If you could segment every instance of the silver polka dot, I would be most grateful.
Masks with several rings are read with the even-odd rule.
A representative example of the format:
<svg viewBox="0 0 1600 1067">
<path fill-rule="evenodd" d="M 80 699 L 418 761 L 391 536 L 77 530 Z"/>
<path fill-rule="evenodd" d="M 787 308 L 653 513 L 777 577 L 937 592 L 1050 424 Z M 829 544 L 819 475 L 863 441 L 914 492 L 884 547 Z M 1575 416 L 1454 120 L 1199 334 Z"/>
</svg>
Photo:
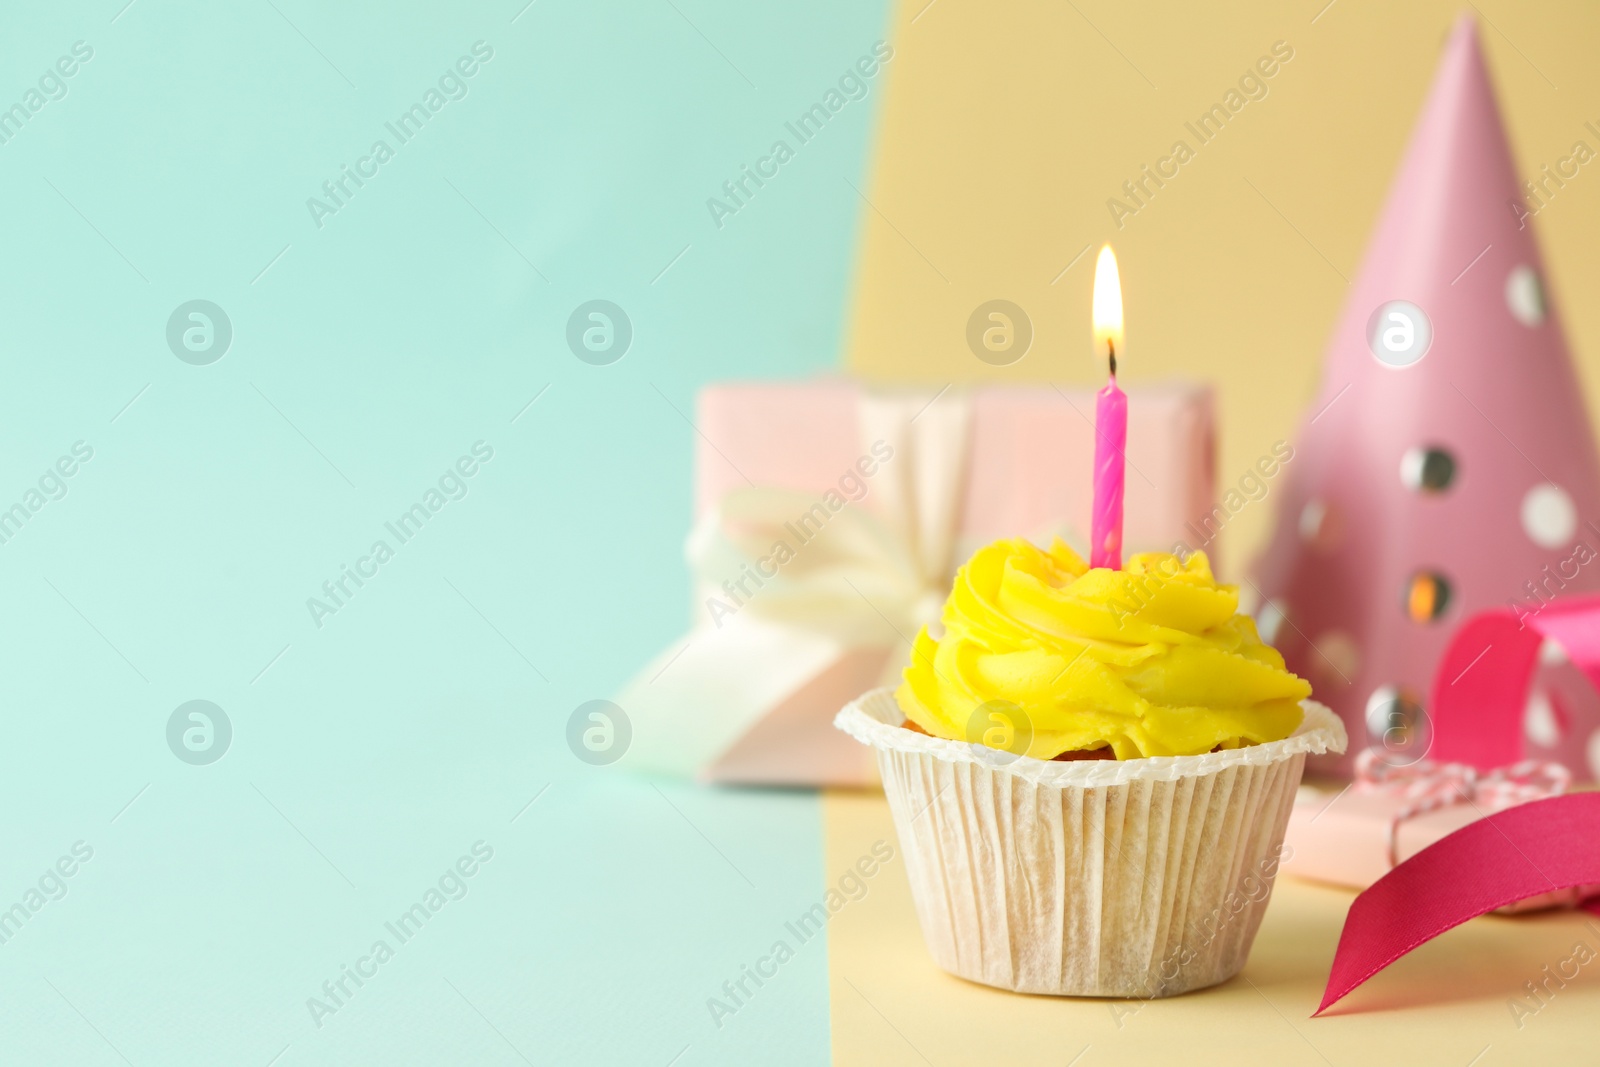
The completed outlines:
<svg viewBox="0 0 1600 1067">
<path fill-rule="evenodd" d="M 1377 688 L 1368 699 L 1365 712 L 1370 747 L 1386 762 L 1396 765 L 1405 765 L 1416 762 L 1426 754 L 1426 714 L 1420 701 L 1408 689 L 1388 685 Z"/>
<path fill-rule="evenodd" d="M 1438 446 L 1427 446 L 1408 449 L 1401 458 L 1400 473 L 1402 482 L 1409 490 L 1429 493 L 1439 493 L 1449 488 L 1456 478 L 1457 464 L 1452 453 Z"/>
<path fill-rule="evenodd" d="M 1431 571 L 1417 571 L 1410 577 L 1403 588 L 1403 602 L 1406 613 L 1413 621 L 1420 623 L 1436 622 L 1446 614 L 1454 597 L 1454 589 L 1450 580 L 1440 573 Z"/>
</svg>

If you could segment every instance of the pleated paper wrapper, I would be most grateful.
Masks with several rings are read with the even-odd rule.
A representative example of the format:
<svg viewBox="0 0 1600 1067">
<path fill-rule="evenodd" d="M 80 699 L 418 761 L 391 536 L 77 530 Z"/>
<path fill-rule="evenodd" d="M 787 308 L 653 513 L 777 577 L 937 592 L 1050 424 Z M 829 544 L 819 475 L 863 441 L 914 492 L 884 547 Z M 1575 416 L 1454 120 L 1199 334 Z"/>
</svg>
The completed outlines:
<svg viewBox="0 0 1600 1067">
<path fill-rule="evenodd" d="M 1172 995 L 1224 982 L 1242 969 L 1265 909 L 1279 863 L 1284 833 L 1307 753 L 1343 752 L 1346 732 L 1335 714 L 1308 700 L 1302 725 L 1285 740 L 1196 756 L 1058 762 L 1041 760 L 906 730 L 891 688 L 873 690 L 838 713 L 837 727 L 875 749 L 925 940 L 938 966 L 965 979 L 1022 993 L 1143 998 Z"/>
</svg>

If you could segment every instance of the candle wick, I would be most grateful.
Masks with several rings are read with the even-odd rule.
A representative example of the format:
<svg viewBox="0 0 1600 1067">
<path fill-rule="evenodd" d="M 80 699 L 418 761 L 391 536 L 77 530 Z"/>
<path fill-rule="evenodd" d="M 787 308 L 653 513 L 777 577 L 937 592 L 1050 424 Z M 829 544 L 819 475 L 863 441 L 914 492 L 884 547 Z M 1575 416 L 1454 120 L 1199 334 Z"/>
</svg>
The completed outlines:
<svg viewBox="0 0 1600 1067">
<path fill-rule="evenodd" d="M 1111 378 L 1115 378 L 1117 370 L 1116 356 L 1114 345 L 1114 341 L 1108 338 L 1109 366 Z"/>
</svg>

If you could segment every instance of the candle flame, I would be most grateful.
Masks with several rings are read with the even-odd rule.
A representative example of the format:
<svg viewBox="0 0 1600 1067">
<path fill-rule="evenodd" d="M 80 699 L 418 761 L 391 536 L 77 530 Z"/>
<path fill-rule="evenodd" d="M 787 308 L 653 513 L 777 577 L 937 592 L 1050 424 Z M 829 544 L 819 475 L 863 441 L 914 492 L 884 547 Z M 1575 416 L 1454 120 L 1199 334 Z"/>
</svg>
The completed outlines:
<svg viewBox="0 0 1600 1067">
<path fill-rule="evenodd" d="M 1124 328 L 1122 296 L 1117 261 L 1110 245 L 1106 244 L 1101 249 L 1097 259 L 1093 291 L 1092 318 L 1094 345 L 1097 354 L 1106 354 L 1112 361 L 1112 369 L 1115 374 L 1115 359 L 1124 352 Z"/>
</svg>

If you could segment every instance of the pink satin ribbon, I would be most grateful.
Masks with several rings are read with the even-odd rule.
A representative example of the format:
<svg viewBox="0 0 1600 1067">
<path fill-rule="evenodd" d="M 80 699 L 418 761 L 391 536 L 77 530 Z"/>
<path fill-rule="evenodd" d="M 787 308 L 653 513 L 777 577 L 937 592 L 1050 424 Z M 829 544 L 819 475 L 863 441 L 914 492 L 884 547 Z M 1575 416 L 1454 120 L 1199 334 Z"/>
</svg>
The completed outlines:
<svg viewBox="0 0 1600 1067">
<path fill-rule="evenodd" d="M 1433 734 L 1431 753 L 1438 763 L 1408 776 L 1405 768 L 1376 772 L 1411 800 L 1397 821 L 1448 802 L 1447 793 L 1465 794 L 1487 806 L 1513 804 L 1459 829 L 1396 866 L 1356 898 L 1347 915 L 1318 1015 L 1395 960 L 1436 936 L 1472 918 L 1538 895 L 1600 884 L 1600 792 L 1572 793 L 1523 802 L 1531 790 L 1555 786 L 1557 777 L 1523 760 L 1523 712 L 1539 648 L 1545 638 L 1555 640 L 1596 688 L 1600 690 L 1600 595 L 1554 601 L 1535 614 L 1498 609 L 1474 617 L 1459 629 L 1441 661 L 1429 703 Z M 1583 906 L 1600 914 L 1600 897 Z"/>
<path fill-rule="evenodd" d="M 1438 841 L 1394 868 L 1356 898 L 1348 912 L 1318 1015 L 1383 968 L 1421 944 L 1468 920 L 1535 895 L 1600 883 L 1600 793 L 1572 793 L 1519 805 L 1476 821 Z"/>
<path fill-rule="evenodd" d="M 1436 671 L 1428 709 L 1434 735 L 1430 755 L 1438 761 L 1466 763 L 1484 771 L 1516 760 L 1523 754 L 1523 713 L 1540 645 L 1547 638 L 1555 641 L 1598 690 L 1600 686 L 1600 595 L 1553 600 L 1535 615 L 1497 608 L 1469 619 L 1455 634 Z"/>
</svg>

